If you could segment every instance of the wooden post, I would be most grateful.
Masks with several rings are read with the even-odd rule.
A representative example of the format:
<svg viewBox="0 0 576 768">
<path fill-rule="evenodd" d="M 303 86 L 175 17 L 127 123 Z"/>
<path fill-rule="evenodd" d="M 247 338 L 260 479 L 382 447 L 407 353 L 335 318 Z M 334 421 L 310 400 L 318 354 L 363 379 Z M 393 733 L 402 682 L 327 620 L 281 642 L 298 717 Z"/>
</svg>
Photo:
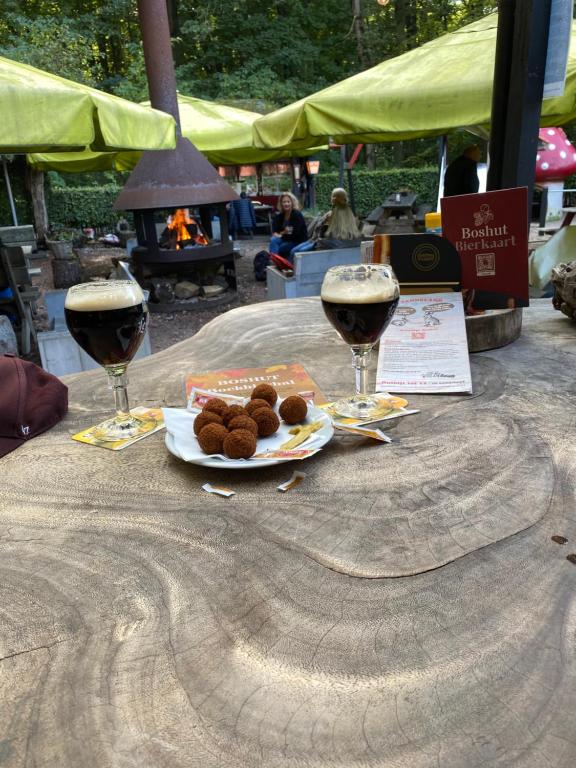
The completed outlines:
<svg viewBox="0 0 576 768">
<path fill-rule="evenodd" d="M 551 0 L 500 0 L 489 151 L 490 163 L 487 189 L 493 190 L 521 186 L 528 186 L 528 206 L 531 213 L 540 116 L 547 52 Z"/>
</svg>

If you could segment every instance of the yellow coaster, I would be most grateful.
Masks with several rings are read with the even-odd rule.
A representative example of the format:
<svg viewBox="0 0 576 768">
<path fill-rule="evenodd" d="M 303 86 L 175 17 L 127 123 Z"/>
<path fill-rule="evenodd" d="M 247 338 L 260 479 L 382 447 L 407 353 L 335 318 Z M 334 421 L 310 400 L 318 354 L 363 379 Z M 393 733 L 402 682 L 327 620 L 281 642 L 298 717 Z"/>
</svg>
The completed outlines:
<svg viewBox="0 0 576 768">
<path fill-rule="evenodd" d="M 121 440 L 113 441 L 109 441 L 103 438 L 110 420 L 105 421 L 80 432 L 72 436 L 73 439 L 79 442 L 116 451 L 121 450 L 138 441 L 164 428 L 164 423 L 162 410 L 158 408 L 137 407 L 130 410 L 131 413 L 141 424 L 136 435 Z"/>
</svg>

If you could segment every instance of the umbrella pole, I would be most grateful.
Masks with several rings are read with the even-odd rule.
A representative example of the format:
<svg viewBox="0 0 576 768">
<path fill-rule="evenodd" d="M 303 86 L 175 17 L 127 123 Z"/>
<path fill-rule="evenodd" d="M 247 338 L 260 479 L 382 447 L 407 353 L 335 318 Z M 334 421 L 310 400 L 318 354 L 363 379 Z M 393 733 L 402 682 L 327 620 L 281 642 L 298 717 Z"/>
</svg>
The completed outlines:
<svg viewBox="0 0 576 768">
<path fill-rule="evenodd" d="M 447 166 L 447 137 L 445 134 L 439 137 L 439 153 L 438 157 L 439 175 L 438 194 L 436 211 L 440 211 L 440 201 L 443 196 L 444 184 L 444 176 Z"/>
<path fill-rule="evenodd" d="M 344 188 L 344 173 L 346 161 L 346 146 L 344 143 L 340 148 L 340 153 L 339 176 L 339 187 Z"/>
<path fill-rule="evenodd" d="M 6 189 L 11 211 L 14 227 L 19 226 L 17 216 L 10 180 L 7 167 L 7 163 L 5 157 L 2 157 L 2 162 L 5 181 Z"/>
</svg>

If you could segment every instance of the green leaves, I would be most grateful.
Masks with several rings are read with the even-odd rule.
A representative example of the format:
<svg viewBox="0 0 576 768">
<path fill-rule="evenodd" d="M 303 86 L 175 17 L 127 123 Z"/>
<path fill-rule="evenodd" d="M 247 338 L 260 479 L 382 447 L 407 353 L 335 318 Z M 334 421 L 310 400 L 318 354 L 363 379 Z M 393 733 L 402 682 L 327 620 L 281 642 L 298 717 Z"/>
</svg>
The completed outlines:
<svg viewBox="0 0 576 768">
<path fill-rule="evenodd" d="M 168 0 L 179 91 L 205 99 L 261 99 L 269 109 L 281 106 L 360 71 L 363 61 L 373 65 L 475 19 L 495 8 L 498 0 L 395 0 L 382 8 L 375 0 L 321 0 L 232 0 L 226 4 L 220 0 Z M 137 15 L 134 0 L 6 0 L 0 9 L 0 29 L 4 55 L 80 82 L 88 83 L 137 101 L 148 96 Z M 361 13 L 361 24 L 354 27 L 354 8 Z"/>
</svg>

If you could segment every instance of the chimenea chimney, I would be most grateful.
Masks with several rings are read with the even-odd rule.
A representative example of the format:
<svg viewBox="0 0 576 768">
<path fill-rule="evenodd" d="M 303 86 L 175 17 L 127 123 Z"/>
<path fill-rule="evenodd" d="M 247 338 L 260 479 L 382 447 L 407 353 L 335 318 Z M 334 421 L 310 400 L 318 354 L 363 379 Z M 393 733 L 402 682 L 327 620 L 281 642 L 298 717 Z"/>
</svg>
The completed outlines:
<svg viewBox="0 0 576 768">
<path fill-rule="evenodd" d="M 138 246 L 132 253 L 136 275 L 140 281 L 146 271 L 150 274 L 164 274 L 170 271 L 186 271 L 185 265 L 216 260 L 226 264 L 228 283 L 235 288 L 235 279 L 230 276 L 230 264 L 233 272 L 233 245 L 228 236 L 225 203 L 238 198 L 236 192 L 220 177 L 215 169 L 190 141 L 181 135 L 180 121 L 166 0 L 138 0 L 138 8 L 151 105 L 172 115 L 177 123 L 177 146 L 174 150 L 145 151 L 114 204 L 116 210 L 134 211 Z M 196 208 L 204 229 L 211 241 L 207 247 L 174 251 L 161 249 L 158 243 L 157 229 L 154 212 L 159 209 L 173 209 Z M 217 210 L 220 223 L 220 242 L 212 241 L 212 213 Z"/>
</svg>

